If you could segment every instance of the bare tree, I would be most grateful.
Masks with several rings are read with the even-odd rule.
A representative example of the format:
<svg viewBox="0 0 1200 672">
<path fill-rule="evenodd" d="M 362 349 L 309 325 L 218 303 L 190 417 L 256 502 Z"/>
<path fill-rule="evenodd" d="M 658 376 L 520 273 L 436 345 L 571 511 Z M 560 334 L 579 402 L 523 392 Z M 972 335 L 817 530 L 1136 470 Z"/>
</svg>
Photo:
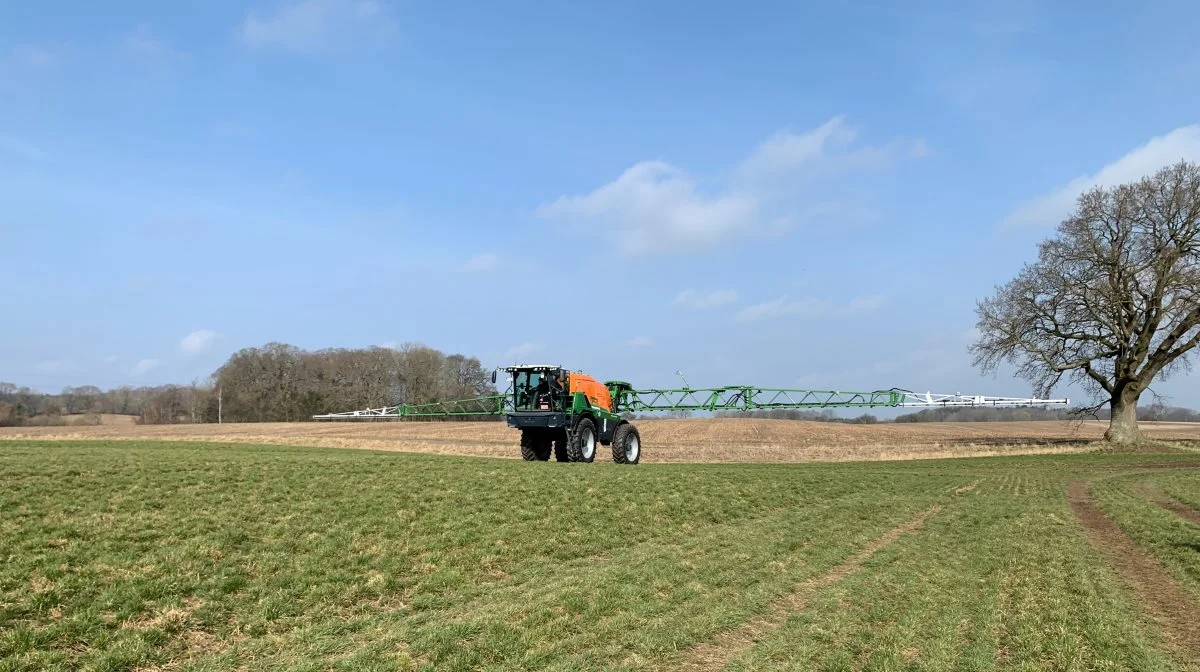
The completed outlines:
<svg viewBox="0 0 1200 672">
<path fill-rule="evenodd" d="M 438 400 L 444 356 L 441 352 L 423 345 L 411 344 L 403 344 L 399 351 L 399 378 L 403 396 L 408 403 L 425 403 Z"/>
<path fill-rule="evenodd" d="M 96 386 L 92 385 L 87 385 L 74 388 L 75 393 L 80 400 L 80 410 L 76 412 L 91 413 L 97 412 L 100 408 L 101 402 L 102 390 Z"/>
<path fill-rule="evenodd" d="M 134 400 L 135 393 L 132 387 L 126 386 L 121 386 L 109 392 L 109 408 L 108 412 L 118 414 L 126 415 L 135 413 Z"/>
<path fill-rule="evenodd" d="M 1108 403 L 1112 411 L 1106 440 L 1124 445 L 1142 439 L 1137 423 L 1137 402 L 1153 381 L 1188 365 L 1188 355 L 1200 341 L 1200 166 L 1182 161 L 1136 183 L 1091 190 L 1079 197 L 1075 211 L 1059 225 L 1056 236 L 1040 244 L 1038 261 L 1027 265 L 1015 279 L 997 289 L 996 294 L 978 304 L 980 339 L 971 347 L 977 366 L 992 372 L 1001 361 L 1015 365 L 1019 374 L 1034 383 L 1037 394 L 1048 394 L 1065 378 L 1084 386 L 1098 401 L 1093 411 Z"/>
<path fill-rule="evenodd" d="M 80 412 L 80 407 L 83 402 L 83 397 L 76 392 L 76 388 L 68 386 L 63 388 L 60 394 L 66 414 L 75 414 Z"/>
</svg>

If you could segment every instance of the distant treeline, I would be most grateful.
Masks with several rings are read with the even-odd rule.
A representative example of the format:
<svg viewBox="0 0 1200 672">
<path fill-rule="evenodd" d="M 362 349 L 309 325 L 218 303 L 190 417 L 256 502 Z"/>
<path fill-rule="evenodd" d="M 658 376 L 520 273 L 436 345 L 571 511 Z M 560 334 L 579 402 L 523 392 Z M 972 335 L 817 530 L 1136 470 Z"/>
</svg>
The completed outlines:
<svg viewBox="0 0 1200 672">
<path fill-rule="evenodd" d="M 223 394 L 224 416 L 228 421 L 249 422 L 306 420 L 315 414 L 379 407 L 405 403 L 422 403 L 471 397 L 494 393 L 489 374 L 477 359 L 458 354 L 448 355 L 429 347 L 408 345 L 400 348 L 332 349 L 305 351 L 290 345 L 273 343 L 260 348 L 250 348 L 237 352 L 214 375 L 215 385 Z"/>
<path fill-rule="evenodd" d="M 960 407 L 958 408 L 930 408 L 896 417 L 895 422 L 984 422 L 1058 420 L 1075 420 L 1081 417 L 1075 410 L 1062 408 L 985 408 Z M 1200 422 L 1200 411 L 1179 407 L 1166 406 L 1160 402 L 1138 408 L 1138 419 L 1144 421 Z M 1110 415 L 1110 409 L 1103 408 L 1082 417 L 1108 421 Z"/>
<path fill-rule="evenodd" d="M 174 386 L 148 387 L 133 387 L 125 386 L 106 391 L 90 385 L 64 388 L 59 394 L 47 394 L 11 383 L 0 382 L 0 426 L 91 424 L 99 424 L 99 414 L 141 415 L 152 401 L 175 389 L 191 390 L 195 388 Z"/>
<path fill-rule="evenodd" d="M 0 383 L 0 425 L 67 424 L 63 416 L 81 414 L 69 421 L 75 423 L 98 422 L 98 414 L 133 414 L 146 424 L 224 422 L 259 422 L 308 420 L 313 414 L 463 398 L 495 393 L 488 374 L 477 359 L 458 354 L 449 355 L 425 346 L 407 345 L 397 349 L 388 348 L 303 350 L 283 343 L 271 343 L 259 348 L 248 348 L 235 353 L 204 383 L 150 387 L 121 387 L 105 392 L 94 386 L 66 388 L 59 394 L 45 394 L 9 383 Z"/>
</svg>

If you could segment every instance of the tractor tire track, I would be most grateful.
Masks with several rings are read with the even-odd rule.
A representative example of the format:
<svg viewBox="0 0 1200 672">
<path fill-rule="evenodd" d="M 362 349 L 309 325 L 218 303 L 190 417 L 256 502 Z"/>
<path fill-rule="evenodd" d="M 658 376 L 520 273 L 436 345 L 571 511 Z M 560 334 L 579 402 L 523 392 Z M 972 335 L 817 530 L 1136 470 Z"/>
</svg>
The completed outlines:
<svg viewBox="0 0 1200 672">
<path fill-rule="evenodd" d="M 719 633 L 711 640 L 694 645 L 684 653 L 684 660 L 676 669 L 682 672 L 699 672 L 721 670 L 734 658 L 750 648 L 765 635 L 781 627 L 792 614 L 804 610 L 811 595 L 820 589 L 837 584 L 854 572 L 875 553 L 887 547 L 906 534 L 918 529 L 927 519 L 940 511 L 944 505 L 938 504 L 923 511 L 908 521 L 892 529 L 822 575 L 808 579 L 798 584 L 791 594 L 773 603 L 766 614 L 753 617 L 741 626 Z"/>
<path fill-rule="evenodd" d="M 1162 490 L 1156 485 L 1147 480 L 1141 483 L 1140 488 L 1142 493 L 1149 501 L 1166 510 L 1170 511 L 1183 519 L 1196 525 L 1200 526 L 1200 512 L 1188 505 L 1176 500 Z"/>
<path fill-rule="evenodd" d="M 1113 521 L 1105 515 L 1092 497 L 1088 483 L 1076 480 L 1069 487 L 1068 498 L 1071 508 L 1084 527 L 1092 544 L 1133 592 L 1142 608 L 1161 626 L 1165 638 L 1191 660 L 1200 661 L 1200 621 L 1194 617 L 1200 606 L 1157 560 L 1140 549 L 1132 539 Z"/>
</svg>

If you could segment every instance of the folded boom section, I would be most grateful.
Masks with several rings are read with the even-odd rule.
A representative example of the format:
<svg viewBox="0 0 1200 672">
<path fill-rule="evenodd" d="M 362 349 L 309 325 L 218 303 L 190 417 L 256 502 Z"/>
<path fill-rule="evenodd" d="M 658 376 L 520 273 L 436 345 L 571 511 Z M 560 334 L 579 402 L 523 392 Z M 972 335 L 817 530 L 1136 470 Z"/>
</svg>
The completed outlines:
<svg viewBox="0 0 1200 672">
<path fill-rule="evenodd" d="M 454 400 L 424 404 L 405 404 L 380 408 L 318 415 L 313 415 L 314 420 L 388 420 L 400 418 L 423 419 L 450 418 L 467 418 L 479 416 L 501 416 L 511 408 L 511 399 L 507 395 L 500 394 L 459 400 Z"/>
</svg>

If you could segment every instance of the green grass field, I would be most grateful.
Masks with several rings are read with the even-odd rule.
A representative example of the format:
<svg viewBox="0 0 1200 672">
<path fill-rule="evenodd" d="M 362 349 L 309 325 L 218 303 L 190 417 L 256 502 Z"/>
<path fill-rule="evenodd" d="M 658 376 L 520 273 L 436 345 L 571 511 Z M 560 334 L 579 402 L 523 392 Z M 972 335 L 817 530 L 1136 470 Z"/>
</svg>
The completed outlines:
<svg viewBox="0 0 1200 672">
<path fill-rule="evenodd" d="M 1093 539 L 1067 494 L 1072 483 L 1089 482 L 1095 506 L 1168 575 L 1157 584 L 1175 600 L 1162 609 L 1200 608 L 1200 526 L 1161 504 L 1200 508 L 1200 456 L 1191 455 L 1085 455 L 800 465 L 581 465 L 296 448 L 186 444 L 53 442 L 4 444 L 0 454 L 0 670 L 362 670 L 429 669 L 1155 670 L 1200 669 L 1200 651 L 1186 622 L 1160 612 Z"/>
</svg>

